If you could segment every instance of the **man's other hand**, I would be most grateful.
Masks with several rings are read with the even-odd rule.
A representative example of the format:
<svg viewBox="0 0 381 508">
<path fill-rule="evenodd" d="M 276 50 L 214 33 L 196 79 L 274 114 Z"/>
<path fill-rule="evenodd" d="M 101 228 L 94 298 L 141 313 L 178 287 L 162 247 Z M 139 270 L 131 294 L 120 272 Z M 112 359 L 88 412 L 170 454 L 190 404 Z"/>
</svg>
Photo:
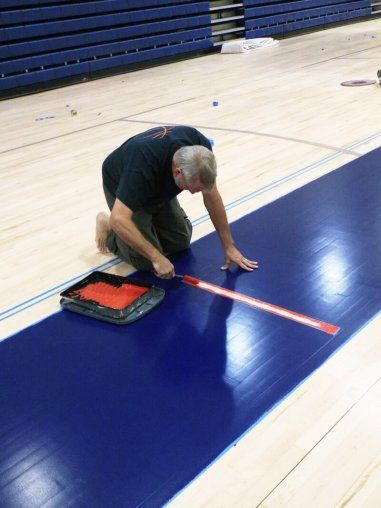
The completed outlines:
<svg viewBox="0 0 381 508">
<path fill-rule="evenodd" d="M 252 271 L 258 268 L 258 264 L 256 261 L 252 261 L 246 258 L 233 246 L 225 251 L 225 265 L 221 266 L 221 270 L 225 270 L 229 268 L 229 267 L 232 262 L 236 264 L 243 269 L 248 271 Z"/>
</svg>

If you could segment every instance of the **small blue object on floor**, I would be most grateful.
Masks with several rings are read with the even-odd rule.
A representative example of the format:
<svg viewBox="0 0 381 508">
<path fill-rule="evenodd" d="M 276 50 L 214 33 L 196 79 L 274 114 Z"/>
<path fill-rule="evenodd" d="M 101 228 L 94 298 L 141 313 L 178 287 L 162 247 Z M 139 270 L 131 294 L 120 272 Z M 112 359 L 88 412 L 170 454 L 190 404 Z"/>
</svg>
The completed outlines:
<svg viewBox="0 0 381 508">
<path fill-rule="evenodd" d="M 334 336 L 186 285 L 177 279 L 160 283 L 166 291 L 166 298 L 158 308 L 139 321 L 122 327 L 63 311 L 21 332 L 0 344 L 0 466 L 1 470 L 0 507 L 42 506 L 139 507 L 160 506 L 177 492 L 322 363 L 380 310 L 381 270 L 381 180 L 380 176 L 381 150 L 380 148 L 264 207 L 232 224 L 233 235 L 237 244 L 247 256 L 260 262 L 260 269 L 252 273 L 219 271 L 222 255 L 217 235 L 212 234 L 194 243 L 191 249 L 174 259 L 175 270 L 339 326 L 341 330 Z M 158 280 L 139 273 L 141 279 L 158 284 Z"/>
</svg>

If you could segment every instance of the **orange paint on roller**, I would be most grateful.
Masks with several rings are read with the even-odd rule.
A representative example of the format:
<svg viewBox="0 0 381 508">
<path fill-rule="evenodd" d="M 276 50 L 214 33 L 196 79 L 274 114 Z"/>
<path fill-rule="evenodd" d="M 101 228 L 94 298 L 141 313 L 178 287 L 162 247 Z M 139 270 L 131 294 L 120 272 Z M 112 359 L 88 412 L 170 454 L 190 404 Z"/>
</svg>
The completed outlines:
<svg viewBox="0 0 381 508">
<path fill-rule="evenodd" d="M 183 277 L 183 281 L 189 284 L 193 285 L 197 285 L 200 281 L 199 279 L 192 277 L 188 275 L 184 275 Z"/>
</svg>

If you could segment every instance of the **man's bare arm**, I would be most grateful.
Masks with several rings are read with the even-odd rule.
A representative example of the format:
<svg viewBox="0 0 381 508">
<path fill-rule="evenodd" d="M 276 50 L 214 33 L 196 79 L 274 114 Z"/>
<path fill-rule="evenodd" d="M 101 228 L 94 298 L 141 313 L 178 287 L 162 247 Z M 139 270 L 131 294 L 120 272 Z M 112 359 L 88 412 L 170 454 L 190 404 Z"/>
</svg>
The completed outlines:
<svg viewBox="0 0 381 508">
<path fill-rule="evenodd" d="M 203 192 L 203 198 L 205 206 L 208 211 L 214 226 L 219 236 L 225 252 L 225 263 L 221 268 L 226 270 L 232 261 L 245 270 L 251 271 L 256 268 L 258 268 L 258 263 L 247 259 L 241 254 L 235 246 L 227 219 L 225 208 L 221 197 L 215 184 L 214 187 L 208 192 Z"/>
<path fill-rule="evenodd" d="M 152 262 L 156 275 L 162 278 L 170 278 L 174 276 L 174 268 L 171 262 L 148 241 L 144 237 L 135 225 L 132 220 L 133 211 L 118 199 L 116 199 L 111 213 L 109 224 L 110 226 L 120 238 L 134 250 Z"/>
</svg>

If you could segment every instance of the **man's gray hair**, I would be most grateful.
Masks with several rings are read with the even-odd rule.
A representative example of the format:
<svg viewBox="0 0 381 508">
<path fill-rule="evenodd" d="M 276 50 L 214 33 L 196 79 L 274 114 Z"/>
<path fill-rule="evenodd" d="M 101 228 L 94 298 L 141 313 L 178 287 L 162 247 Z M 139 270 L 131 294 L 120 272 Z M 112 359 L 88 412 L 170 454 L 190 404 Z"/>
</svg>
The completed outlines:
<svg viewBox="0 0 381 508">
<path fill-rule="evenodd" d="M 174 155 L 174 164 L 181 169 L 184 180 L 189 183 L 199 180 L 204 188 L 207 190 L 211 189 L 215 183 L 217 172 L 217 166 L 215 157 L 212 151 L 201 145 L 196 145 L 192 146 L 185 146 L 176 151 Z"/>
</svg>

